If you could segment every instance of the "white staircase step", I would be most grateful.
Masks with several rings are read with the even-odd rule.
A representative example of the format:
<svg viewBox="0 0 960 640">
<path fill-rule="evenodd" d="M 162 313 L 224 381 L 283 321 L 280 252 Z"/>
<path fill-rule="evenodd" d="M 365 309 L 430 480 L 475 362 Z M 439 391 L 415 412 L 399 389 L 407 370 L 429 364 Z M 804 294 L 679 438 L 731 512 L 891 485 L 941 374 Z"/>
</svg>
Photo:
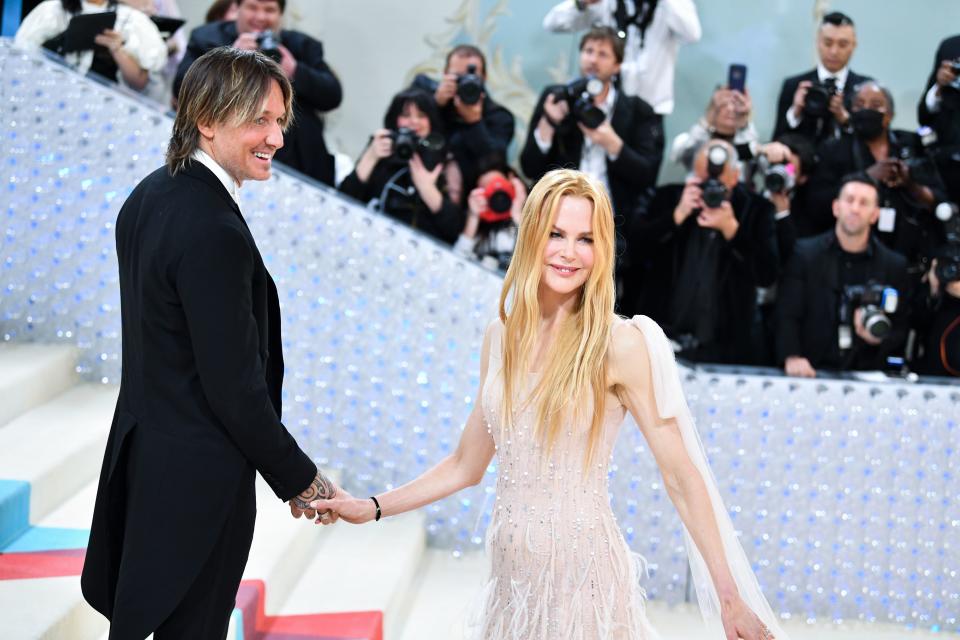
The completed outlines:
<svg viewBox="0 0 960 640">
<path fill-rule="evenodd" d="M 75 366 L 77 351 L 74 347 L 53 345 L 0 343 L 0 428 L 17 416 L 59 395 L 78 382 Z"/>
<path fill-rule="evenodd" d="M 477 604 L 488 570 L 488 563 L 484 552 L 471 552 L 455 558 L 449 550 L 429 549 L 425 553 L 415 582 L 411 590 L 411 604 L 400 640 L 443 640 L 466 637 L 466 622 Z"/>
<path fill-rule="evenodd" d="M 28 481 L 31 485 L 30 504 L 30 522 L 35 523 L 47 516 L 63 502 L 70 499 L 76 490 L 98 476 L 118 392 L 118 387 L 93 384 L 83 384 L 75 387 L 47 403 L 16 418 L 0 430 L 0 478 Z"/>
<path fill-rule="evenodd" d="M 303 567 L 300 579 L 292 593 L 280 608 L 278 615 L 289 615 L 378 610 L 384 613 L 384 640 L 398 640 L 410 603 L 411 587 L 425 550 L 425 518 L 423 513 L 415 512 L 359 526 L 341 523 L 321 528 L 328 529 L 327 538 L 313 559 Z"/>
</svg>

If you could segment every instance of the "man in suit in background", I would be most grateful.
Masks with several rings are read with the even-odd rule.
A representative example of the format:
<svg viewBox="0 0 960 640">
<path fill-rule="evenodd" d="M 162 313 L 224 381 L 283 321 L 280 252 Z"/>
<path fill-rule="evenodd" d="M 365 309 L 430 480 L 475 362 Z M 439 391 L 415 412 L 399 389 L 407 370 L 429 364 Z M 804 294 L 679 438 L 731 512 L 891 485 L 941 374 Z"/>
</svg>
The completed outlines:
<svg viewBox="0 0 960 640">
<path fill-rule="evenodd" d="M 104 457 L 81 584 L 86 601 L 111 620 L 110 640 L 143 638 L 153 632 L 155 639 L 224 638 L 252 539 L 256 509 L 254 481 L 258 470 L 279 498 L 290 502 L 293 516 L 310 515 L 309 500 L 336 491 L 280 423 L 283 368 L 278 293 L 240 211 L 238 190 L 244 180 L 268 180 L 273 156 L 283 144 L 282 130 L 291 116 L 292 88 L 280 66 L 258 52 L 222 47 L 198 58 L 183 80 L 180 105 L 167 153 L 167 164 L 139 183 L 121 208 L 116 227 L 122 315 L 123 366 L 119 398 Z"/>
<path fill-rule="evenodd" d="M 932 152 L 951 200 L 960 204 L 960 35 L 955 35 L 942 41 L 937 50 L 933 68 L 923 95 L 918 106 L 918 120 L 920 124 L 931 127 L 936 133 L 937 139 Z"/>
<path fill-rule="evenodd" d="M 324 123 L 318 112 L 327 112 L 338 107 L 343 97 L 340 82 L 325 62 L 321 43 L 308 35 L 297 31 L 281 30 L 280 26 L 286 0 L 235 0 L 237 11 L 236 21 L 215 22 L 198 27 L 191 33 L 186 52 L 179 66 L 173 88 L 175 97 L 188 69 L 197 58 L 213 48 L 227 45 L 250 51 L 260 50 L 277 61 L 295 91 L 293 123 L 286 135 L 286 143 L 275 159 L 280 162 L 330 186 L 335 186 L 334 157 L 328 152 L 324 138 Z"/>
<path fill-rule="evenodd" d="M 773 138 L 788 132 L 796 132 L 818 143 L 825 139 L 838 137 L 847 126 L 849 119 L 849 109 L 856 86 L 869 78 L 853 72 L 848 66 L 857 44 L 853 20 L 841 12 L 832 12 L 823 17 L 817 33 L 817 48 L 819 63 L 815 69 L 786 79 L 783 84 L 778 101 L 776 121 Z"/>
</svg>

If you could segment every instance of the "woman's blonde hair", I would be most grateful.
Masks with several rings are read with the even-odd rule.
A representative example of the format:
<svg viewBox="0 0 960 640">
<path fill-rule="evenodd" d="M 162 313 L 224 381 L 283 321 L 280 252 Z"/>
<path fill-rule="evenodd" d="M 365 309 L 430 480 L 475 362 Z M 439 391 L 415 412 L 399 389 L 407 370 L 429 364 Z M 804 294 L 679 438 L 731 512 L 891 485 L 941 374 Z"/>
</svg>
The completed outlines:
<svg viewBox="0 0 960 640">
<path fill-rule="evenodd" d="M 503 284 L 499 312 L 504 327 L 502 343 L 503 424 L 506 429 L 512 427 L 515 389 L 525 389 L 524 382 L 536 342 L 540 319 L 538 292 L 544 265 L 543 257 L 562 197 L 581 197 L 591 202 L 593 211 L 591 224 L 595 259 L 590 275 L 580 291 L 575 312 L 562 326 L 543 367 L 538 383 L 523 403 L 536 405 L 535 433 L 550 448 L 554 443 L 565 419 L 581 420 L 585 406 L 592 408 L 589 442 L 584 461 L 585 467 L 590 465 L 601 440 L 607 385 L 605 361 L 615 300 L 614 275 L 614 224 L 612 208 L 608 195 L 600 183 L 580 171 L 561 169 L 546 173 L 533 188 L 523 207 L 515 250 Z"/>
</svg>

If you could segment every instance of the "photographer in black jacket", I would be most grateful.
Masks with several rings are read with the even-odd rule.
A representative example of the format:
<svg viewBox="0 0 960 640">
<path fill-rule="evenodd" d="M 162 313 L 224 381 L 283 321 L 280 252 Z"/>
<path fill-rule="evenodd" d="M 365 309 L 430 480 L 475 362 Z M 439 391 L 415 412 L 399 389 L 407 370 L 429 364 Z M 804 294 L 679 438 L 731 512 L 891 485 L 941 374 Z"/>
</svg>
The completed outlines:
<svg viewBox="0 0 960 640">
<path fill-rule="evenodd" d="M 739 182 L 740 170 L 734 147 L 726 141 L 710 140 L 694 155 L 693 174 L 684 184 L 665 185 L 658 188 L 648 211 L 635 222 L 630 245 L 647 261 L 646 277 L 630 311 L 648 315 L 658 321 L 677 346 L 682 357 L 698 361 L 743 364 L 756 364 L 754 327 L 758 286 L 771 286 L 777 279 L 779 264 L 772 203 Z"/>
<path fill-rule="evenodd" d="M 286 0 L 235 0 L 238 15 L 235 21 L 216 22 L 198 27 L 191 33 L 186 52 L 177 70 L 173 91 L 175 97 L 187 71 L 196 59 L 215 47 L 226 46 L 249 50 L 260 50 L 277 61 L 294 87 L 294 117 L 292 125 L 285 134 L 283 148 L 277 152 L 275 159 L 284 164 L 326 184 L 334 186 L 334 158 L 327 150 L 323 135 L 324 123 L 318 113 L 333 110 L 340 105 L 342 94 L 340 82 L 324 61 L 322 44 L 306 34 L 279 28 Z"/>
<path fill-rule="evenodd" d="M 930 75 L 927 86 L 918 106 L 918 122 L 931 128 L 936 132 L 937 140 L 932 150 L 951 201 L 960 202 L 960 34 L 946 39 L 941 42 L 936 53 L 933 70 Z"/>
<path fill-rule="evenodd" d="M 798 240 L 792 257 L 787 263 L 779 287 L 777 309 L 777 355 L 787 375 L 813 378 L 820 368 L 839 370 L 862 369 L 883 369 L 887 356 L 902 348 L 906 334 L 908 301 L 910 296 L 905 259 L 876 240 L 871 229 L 880 215 L 878 186 L 868 175 L 860 173 L 845 177 L 832 207 L 836 222 L 835 229 L 822 235 Z M 885 337 L 877 337 L 883 332 L 875 318 L 863 310 L 869 304 L 889 310 L 893 305 L 889 292 L 879 300 L 872 299 L 877 290 L 884 287 L 896 289 L 898 304 L 891 317 L 892 323 Z M 871 283 L 876 287 L 867 291 L 855 290 Z"/>
<path fill-rule="evenodd" d="M 416 75 L 412 87 L 424 90 L 433 95 L 440 112 L 447 140 L 447 146 L 463 172 L 464 184 L 474 184 L 479 178 L 478 164 L 484 159 L 493 156 L 506 156 L 508 147 L 513 138 L 516 120 L 511 112 L 491 98 L 485 85 L 487 61 L 481 50 L 475 46 L 463 44 L 455 47 L 447 55 L 443 78 L 438 82 L 423 74 Z"/>
</svg>

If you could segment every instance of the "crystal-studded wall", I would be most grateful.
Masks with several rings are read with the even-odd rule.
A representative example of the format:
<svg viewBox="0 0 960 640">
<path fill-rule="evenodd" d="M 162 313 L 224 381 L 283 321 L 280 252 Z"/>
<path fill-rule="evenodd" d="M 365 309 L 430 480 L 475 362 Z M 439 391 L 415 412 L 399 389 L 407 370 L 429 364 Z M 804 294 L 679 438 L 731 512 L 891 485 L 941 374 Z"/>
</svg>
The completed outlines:
<svg viewBox="0 0 960 640">
<path fill-rule="evenodd" d="M 928 628 L 960 631 L 960 549 L 960 506 L 957 501 L 959 392 L 956 387 L 807 381 L 685 372 L 685 387 L 721 489 L 766 593 L 782 615 L 807 619 L 886 620 Z M 241 204 L 281 293 L 286 364 L 285 422 L 321 463 L 343 469 L 347 484 L 361 494 L 409 480 L 453 450 L 477 389 L 481 332 L 495 311 L 500 279 L 424 239 L 321 188 L 279 171 L 271 181 L 244 185 Z M 9 341 L 69 342 L 81 347 L 80 371 L 88 378 L 116 384 L 119 372 L 119 317 L 113 225 L 119 207 L 136 182 L 160 164 L 172 121 L 154 107 L 73 74 L 50 61 L 17 52 L 0 39 L 0 115 L 4 144 L 0 157 L 4 170 L 0 194 L 0 336 Z M 650 561 L 649 594 L 671 601 L 686 598 L 686 565 L 678 521 L 638 429 L 627 420 L 611 466 L 611 494 L 618 521 L 631 546 Z M 427 508 L 431 542 L 457 550 L 481 547 L 491 503 L 495 465 L 482 485 Z"/>
</svg>

